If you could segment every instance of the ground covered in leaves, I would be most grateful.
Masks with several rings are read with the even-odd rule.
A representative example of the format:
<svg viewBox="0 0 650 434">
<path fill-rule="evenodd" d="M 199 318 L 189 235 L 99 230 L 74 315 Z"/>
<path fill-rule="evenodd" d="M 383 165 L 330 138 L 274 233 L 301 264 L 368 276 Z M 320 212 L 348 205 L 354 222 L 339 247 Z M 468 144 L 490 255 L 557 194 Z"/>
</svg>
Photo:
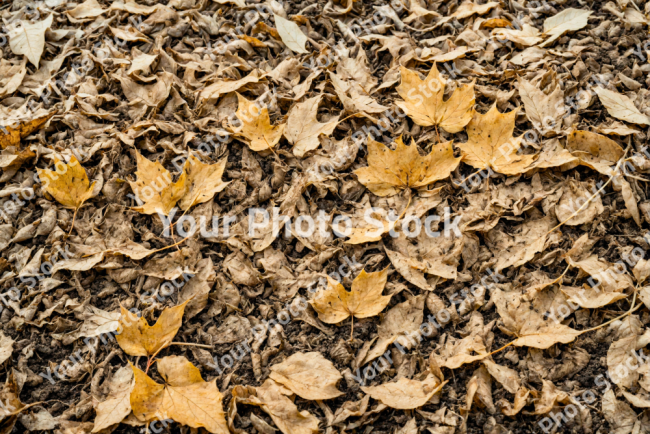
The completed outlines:
<svg viewBox="0 0 650 434">
<path fill-rule="evenodd" d="M 88 0 L 81 2 L 15 0 L 1 5 L 0 64 L 0 365 L 0 432 L 109 433 L 145 432 L 299 434 L 357 432 L 416 434 L 565 432 L 630 434 L 650 432 L 650 285 L 650 220 L 648 128 L 650 121 L 650 3 L 645 0 L 468 1 L 400 0 L 387 1 L 169 0 Z"/>
</svg>

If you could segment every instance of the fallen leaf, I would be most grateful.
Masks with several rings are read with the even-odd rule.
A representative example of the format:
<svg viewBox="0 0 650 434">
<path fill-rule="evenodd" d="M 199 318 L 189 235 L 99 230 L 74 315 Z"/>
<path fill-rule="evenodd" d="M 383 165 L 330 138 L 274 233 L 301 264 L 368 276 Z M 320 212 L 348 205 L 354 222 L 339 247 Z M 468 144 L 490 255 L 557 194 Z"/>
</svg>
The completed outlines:
<svg viewBox="0 0 650 434">
<path fill-rule="evenodd" d="M 66 207 L 77 210 L 92 196 L 93 190 L 95 183 L 90 184 L 87 174 L 75 156 L 70 157 L 70 162 L 66 164 L 55 158 L 55 171 L 44 169 L 37 169 L 38 175 L 43 185 L 43 189 L 56 199 L 60 203 Z"/>
<path fill-rule="evenodd" d="M 406 146 L 400 136 L 396 141 L 396 147 L 393 151 L 385 145 L 369 137 L 367 142 L 368 150 L 368 167 L 358 169 L 354 172 L 361 183 L 378 196 L 388 196 L 393 195 L 404 189 L 423 187 L 439 180 L 447 178 L 460 162 L 462 158 L 455 158 L 451 142 L 434 145 L 432 151 L 426 156 L 421 156 L 414 141 L 410 146 Z"/>
<path fill-rule="evenodd" d="M 284 131 L 284 135 L 293 147 L 293 154 L 302 159 L 307 152 L 314 150 L 318 147 L 320 143 L 318 139 L 321 134 L 326 135 L 331 135 L 338 123 L 338 116 L 332 117 L 326 122 L 322 123 L 318 121 L 317 117 L 318 107 L 322 98 L 321 94 L 302 102 L 295 104 L 289 112 L 287 122 Z"/>
<path fill-rule="evenodd" d="M 643 114 L 637 109 L 634 103 L 628 96 L 600 87 L 595 87 L 594 89 L 603 105 L 607 110 L 610 115 L 618 119 L 628 122 L 643 125 L 650 125 L 650 117 Z"/>
<path fill-rule="evenodd" d="M 8 32 L 10 47 L 14 54 L 19 55 L 25 55 L 30 62 L 37 68 L 39 67 L 40 59 L 45 46 L 45 32 L 52 25 L 54 16 L 51 14 L 43 20 L 35 23 L 30 23 L 23 21 L 19 21 L 19 25 Z"/>
<path fill-rule="evenodd" d="M 282 137 L 286 124 L 274 126 L 271 125 L 267 107 L 260 107 L 254 102 L 248 100 L 237 92 L 238 102 L 238 109 L 236 113 L 238 118 L 242 123 L 242 128 L 240 134 L 248 140 L 247 145 L 254 151 L 262 151 L 274 147 Z"/>
<path fill-rule="evenodd" d="M 495 103 L 485 115 L 475 112 L 467 127 L 468 141 L 464 143 L 459 143 L 458 147 L 462 150 L 464 162 L 478 169 L 486 169 L 490 168 L 500 173 L 515 175 L 523 172 L 535 161 L 535 155 L 520 154 L 522 137 L 515 138 L 512 136 L 515 124 L 516 110 L 503 114 L 499 113 Z"/>
<path fill-rule="evenodd" d="M 474 83 L 464 84 L 454 91 L 447 101 L 442 101 L 446 84 L 446 80 L 439 72 L 435 63 L 425 80 L 421 80 L 417 72 L 408 69 L 400 66 L 401 84 L 395 89 L 404 101 L 396 101 L 397 105 L 411 117 L 415 123 L 421 126 L 439 126 L 451 133 L 456 133 L 462 130 L 470 121 L 475 100 L 474 91 Z"/>
<path fill-rule="evenodd" d="M 392 383 L 386 383 L 376 386 L 371 386 L 361 387 L 364 393 L 392 408 L 401 409 L 413 409 L 418 408 L 426 404 L 434 395 L 440 391 L 446 382 L 441 383 L 433 374 L 429 374 L 425 379 L 421 381 L 409 379 L 402 377 L 396 382 Z"/>
<path fill-rule="evenodd" d="M 339 372 L 330 361 L 326 359 L 318 352 L 309 352 L 307 353 L 295 353 L 281 363 L 270 367 L 271 372 L 269 378 L 283 385 L 302 398 L 310 400 L 322 400 L 335 398 L 343 394 L 336 387 L 338 382 L 343 378 Z"/>
<path fill-rule="evenodd" d="M 120 326 L 116 338 L 119 345 L 127 354 L 134 356 L 151 356 L 155 355 L 164 348 L 170 345 L 172 341 L 182 324 L 182 319 L 185 307 L 190 300 L 172 308 L 165 308 L 154 325 L 150 327 L 145 317 L 140 317 L 121 306 Z"/>
<path fill-rule="evenodd" d="M 142 203 L 132 209 L 144 214 L 150 214 L 159 213 L 167 215 L 181 198 L 185 195 L 188 189 L 187 178 L 187 174 L 184 170 L 176 182 L 172 183 L 172 178 L 170 172 L 162 166 L 160 162 L 153 162 L 143 156 L 138 151 L 136 154 L 138 170 L 134 173 L 137 177 L 136 181 L 128 181 L 131 187 L 136 196 Z"/>
<path fill-rule="evenodd" d="M 98 432 L 113 425 L 118 424 L 131 413 L 131 407 L 130 396 L 135 384 L 133 371 L 129 366 L 124 366 L 117 370 L 113 375 L 108 385 L 108 395 L 101 401 L 92 401 L 97 414 L 92 432 Z"/>
<path fill-rule="evenodd" d="M 498 312 L 504 322 L 504 326 L 516 337 L 512 345 L 545 349 L 557 343 L 570 343 L 581 333 L 550 317 L 545 317 L 544 312 L 558 312 L 559 306 L 567 304 L 559 291 L 547 290 L 539 294 L 532 302 L 525 300 L 523 295 L 515 291 L 506 293 L 498 289 L 491 293 Z"/>
<path fill-rule="evenodd" d="M 274 18 L 277 30 L 284 44 L 295 53 L 303 54 L 308 53 L 304 44 L 307 42 L 307 38 L 297 24 L 274 13 Z"/>
<path fill-rule="evenodd" d="M 580 30 L 588 25 L 588 19 L 592 13 L 591 11 L 571 8 L 568 8 L 563 10 L 559 13 L 552 17 L 548 18 L 544 21 L 544 34 L 549 37 L 541 46 L 543 47 L 549 45 L 567 32 Z"/>
<path fill-rule="evenodd" d="M 290 391 L 271 379 L 267 379 L 261 386 L 255 388 L 251 387 L 235 386 L 232 392 L 233 397 L 236 401 L 246 404 L 258 406 L 269 415 L 278 428 L 285 434 L 314 434 L 318 432 L 319 420 L 313 415 L 306 410 L 300 411 L 288 396 L 292 396 Z"/>
<path fill-rule="evenodd" d="M 191 153 L 183 168 L 183 173 L 177 182 L 172 186 L 172 192 L 183 179 L 186 190 L 180 199 L 179 205 L 181 209 L 187 210 L 193 206 L 199 204 L 212 200 L 215 194 L 226 188 L 231 182 L 222 182 L 222 176 L 228 160 L 225 158 L 212 165 L 203 163 Z M 170 200 L 176 197 L 172 194 Z"/>
<path fill-rule="evenodd" d="M 342 285 L 328 276 L 328 285 L 327 289 L 318 293 L 310 302 L 322 321 L 329 324 L 339 323 L 350 316 L 358 318 L 366 318 L 379 314 L 390 302 L 391 296 L 383 296 L 382 293 L 387 281 L 387 268 L 382 271 L 367 274 L 364 269 L 353 281 L 351 291 L 347 292 Z"/>
<path fill-rule="evenodd" d="M 222 406 L 222 395 L 217 388 L 215 380 L 208 382 L 204 381 L 198 369 L 183 356 L 168 356 L 157 361 L 158 372 L 164 381 L 164 385 L 157 383 L 141 370 L 135 366 L 131 365 L 135 379 L 135 386 L 130 396 L 131 406 L 136 417 L 143 422 L 170 419 L 182 424 L 195 428 L 205 428 L 209 433 L 230 434 Z"/>
</svg>

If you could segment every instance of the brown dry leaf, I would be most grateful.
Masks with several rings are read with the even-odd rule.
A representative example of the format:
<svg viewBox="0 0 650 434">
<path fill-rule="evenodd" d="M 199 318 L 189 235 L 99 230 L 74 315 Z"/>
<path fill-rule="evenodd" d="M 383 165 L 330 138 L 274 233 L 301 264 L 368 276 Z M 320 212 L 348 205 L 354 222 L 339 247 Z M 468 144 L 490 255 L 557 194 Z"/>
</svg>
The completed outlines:
<svg viewBox="0 0 650 434">
<path fill-rule="evenodd" d="M 240 134 L 248 140 L 247 145 L 254 151 L 262 151 L 274 147 L 282 137 L 286 124 L 274 126 L 271 125 L 267 106 L 261 108 L 254 102 L 248 100 L 237 92 L 238 102 L 238 109 L 236 113 L 238 118 L 242 123 L 242 128 Z"/>
<path fill-rule="evenodd" d="M 132 368 L 125 366 L 117 370 L 113 375 L 108 384 L 108 394 L 102 401 L 93 400 L 93 405 L 97 414 L 92 432 L 98 432 L 113 425 L 118 424 L 131 413 L 131 408 L 130 395 L 135 385 L 135 381 Z"/>
<path fill-rule="evenodd" d="M 381 356 L 385 352 L 389 345 L 396 341 L 402 346 L 410 349 L 413 344 L 409 339 L 405 338 L 400 339 L 400 336 L 407 336 L 418 331 L 424 319 L 424 311 L 425 295 L 419 295 L 395 306 L 387 311 L 377 329 L 378 339 L 374 346 L 368 353 L 361 364 L 367 363 Z"/>
<path fill-rule="evenodd" d="M 118 330 L 117 341 L 121 348 L 128 354 L 134 356 L 152 356 L 156 354 L 165 347 L 169 346 L 182 324 L 182 319 L 185 307 L 190 300 L 172 308 L 165 308 L 154 325 L 150 327 L 145 317 L 140 317 L 121 306 L 120 328 Z"/>
<path fill-rule="evenodd" d="M 492 31 L 492 36 L 500 40 L 507 40 L 523 46 L 530 46 L 535 45 L 542 41 L 541 32 L 530 24 L 524 23 L 520 30 L 518 29 L 509 29 L 497 28 Z"/>
<path fill-rule="evenodd" d="M 470 17 L 475 14 L 480 15 L 484 15 L 492 9 L 500 5 L 498 2 L 490 2 L 483 4 L 477 4 L 473 2 L 469 1 L 465 1 L 460 5 L 452 15 L 459 20 Z"/>
<path fill-rule="evenodd" d="M 284 44 L 295 53 L 303 54 L 308 52 L 306 49 L 305 45 L 308 39 L 297 24 L 274 13 L 274 18 L 277 30 Z"/>
<path fill-rule="evenodd" d="M 421 381 L 409 379 L 402 377 L 396 382 L 390 383 L 386 383 L 376 386 L 371 386 L 361 387 L 364 393 L 390 407 L 398 409 L 413 409 L 421 407 L 427 403 L 432 397 L 442 389 L 446 382 L 441 383 L 433 374 L 430 374 Z"/>
<path fill-rule="evenodd" d="M 317 118 L 318 109 L 322 96 L 317 95 L 293 106 L 293 108 L 289 111 L 286 125 L 284 129 L 284 135 L 293 147 L 293 154 L 300 158 L 304 158 L 305 154 L 316 149 L 320 145 L 319 138 L 320 134 L 327 135 L 332 134 L 339 121 L 339 117 L 335 116 L 323 123 L 319 122 Z"/>
<path fill-rule="evenodd" d="M 212 200 L 215 194 L 226 188 L 231 183 L 222 181 L 222 176 L 227 163 L 227 157 L 212 165 L 203 163 L 191 153 L 183 168 L 183 173 L 177 182 L 171 187 L 171 191 L 175 191 L 182 179 L 184 180 L 186 191 L 180 199 L 179 203 L 180 209 L 187 210 L 193 206 Z M 174 197 L 172 193 L 170 200 Z"/>
<path fill-rule="evenodd" d="M 517 393 L 521 387 L 521 380 L 516 370 L 497 364 L 491 360 L 485 359 L 482 361 L 490 375 L 496 380 L 509 392 L 513 394 Z"/>
<path fill-rule="evenodd" d="M 480 366 L 474 373 L 467 385 L 467 394 L 465 411 L 469 412 L 474 402 L 481 405 L 487 409 L 488 413 L 493 414 L 497 412 L 493 402 L 492 395 L 491 377 L 485 367 L 486 366 Z"/>
<path fill-rule="evenodd" d="M 209 433 L 229 434 L 222 405 L 223 396 L 216 387 L 216 379 L 210 382 L 205 382 L 197 368 L 184 357 L 180 356 L 168 356 L 157 361 L 158 372 L 164 381 L 164 385 L 157 383 L 135 366 L 131 365 L 135 379 L 135 386 L 130 396 L 130 400 L 134 415 L 141 421 L 146 422 L 157 420 L 171 419 L 181 424 L 196 428 L 205 428 Z"/>
<path fill-rule="evenodd" d="M 390 302 L 391 296 L 383 296 L 382 292 L 386 284 L 388 268 L 378 272 L 368 273 L 364 270 L 354 279 L 350 293 L 341 284 L 328 276 L 328 285 L 327 289 L 318 293 L 310 302 L 318 314 L 320 320 L 329 324 L 336 324 L 351 316 L 358 318 L 366 318 L 379 314 Z"/>
<path fill-rule="evenodd" d="M 50 13 L 44 20 L 32 23 L 20 21 L 19 25 L 9 30 L 8 34 L 10 47 L 14 54 L 19 55 L 25 55 L 28 60 L 37 68 L 39 67 L 40 59 L 45 47 L 45 31 L 50 28 L 53 22 L 54 14 Z"/>
<path fill-rule="evenodd" d="M 343 378 L 339 372 L 330 361 L 326 359 L 318 352 L 309 352 L 307 353 L 295 353 L 281 363 L 270 367 L 271 372 L 269 378 L 283 385 L 302 398 L 310 400 L 322 400 L 335 398 L 343 394 L 337 388 L 337 383 Z"/>
<path fill-rule="evenodd" d="M 550 90 L 546 92 L 540 89 L 536 83 L 520 78 L 518 82 L 518 86 L 520 95 L 525 108 L 525 114 L 536 130 L 545 137 L 557 135 L 562 132 L 563 124 L 563 119 L 565 115 L 564 93 L 559 84 L 555 79 L 549 86 Z"/>
<path fill-rule="evenodd" d="M 625 402 L 617 400 L 613 389 L 609 389 L 604 394 L 602 398 L 602 411 L 603 415 L 611 427 L 613 434 L 629 434 L 635 431 L 639 423 L 637 416 L 633 409 Z M 638 428 L 636 432 L 641 432 Z"/>
<path fill-rule="evenodd" d="M 92 196 L 95 183 L 90 184 L 87 174 L 75 156 L 71 156 L 69 164 L 66 164 L 55 158 L 55 171 L 44 169 L 37 169 L 39 177 L 42 181 L 44 190 L 54 197 L 57 201 L 66 207 L 77 210 Z"/>
<path fill-rule="evenodd" d="M 563 189 L 562 197 L 555 207 L 555 213 L 559 221 L 568 226 L 578 226 L 592 221 L 605 210 L 600 195 L 595 195 L 595 197 L 591 198 L 597 190 L 594 185 L 590 185 L 585 183 L 580 183 L 574 180 L 570 179 Z"/>
<path fill-rule="evenodd" d="M 568 8 L 563 10 L 559 13 L 552 17 L 548 18 L 544 21 L 544 34 L 550 37 L 544 43 L 539 46 L 543 47 L 549 45 L 567 32 L 580 30 L 588 25 L 588 19 L 592 13 L 591 11 L 571 8 Z"/>
<path fill-rule="evenodd" d="M 500 113 L 495 103 L 485 115 L 475 112 L 467 127 L 468 141 L 464 143 L 459 143 L 458 147 L 462 150 L 464 162 L 478 169 L 486 169 L 491 168 L 497 172 L 509 175 L 516 175 L 524 172 L 535 161 L 535 155 L 520 154 L 522 137 L 512 137 L 515 125 L 516 110 L 504 114 Z"/>
<path fill-rule="evenodd" d="M 425 80 L 421 80 L 417 72 L 408 69 L 402 66 L 400 67 L 401 83 L 396 89 L 404 101 L 396 101 L 397 105 L 411 117 L 415 123 L 421 126 L 439 126 L 451 133 L 456 133 L 460 131 L 470 122 L 475 99 L 474 90 L 474 83 L 464 84 L 454 91 L 447 101 L 443 101 L 446 80 L 439 72 L 435 63 Z"/>
<path fill-rule="evenodd" d="M 358 169 L 354 172 L 361 183 L 378 196 L 388 196 L 393 195 L 404 189 L 423 187 L 439 180 L 448 178 L 451 172 L 456 169 L 461 159 L 454 157 L 451 142 L 442 143 L 434 146 L 431 152 L 426 156 L 421 156 L 414 141 L 409 147 L 405 145 L 400 136 L 395 142 L 397 147 L 393 150 L 369 137 L 367 142 L 368 150 L 368 167 Z"/>
<path fill-rule="evenodd" d="M 313 415 L 307 411 L 299 411 L 295 404 L 290 398 L 292 394 L 291 391 L 285 388 L 271 379 L 267 379 L 260 387 L 252 388 L 254 387 L 235 386 L 232 392 L 233 397 L 236 401 L 246 404 L 258 406 L 268 414 L 279 429 L 285 434 L 314 434 L 318 432 L 319 420 Z"/>
<path fill-rule="evenodd" d="M 166 215 L 173 209 L 179 199 L 185 196 L 188 189 L 187 174 L 184 170 L 176 182 L 172 183 L 172 177 L 169 171 L 163 167 L 160 162 L 153 162 L 143 156 L 138 151 L 136 154 L 138 170 L 134 173 L 138 178 L 134 181 L 128 181 L 136 197 L 143 203 L 133 209 L 144 214 L 151 214 L 158 213 Z"/>
<path fill-rule="evenodd" d="M 642 324 L 637 315 L 630 315 L 619 322 L 615 324 L 614 340 L 609 348 L 607 352 L 607 358 L 608 376 L 612 382 L 625 389 L 629 389 L 637 385 L 638 381 L 643 370 L 641 365 L 636 362 L 637 355 L 639 350 L 646 347 L 650 341 L 650 330 L 644 329 Z"/>
<path fill-rule="evenodd" d="M 618 119 L 628 122 L 643 125 L 650 125 L 650 117 L 641 113 L 636 107 L 633 101 L 628 96 L 600 87 L 595 87 L 594 89 L 603 105 L 607 110 L 610 115 Z"/>
<path fill-rule="evenodd" d="M 570 343 L 581 333 L 549 317 L 544 316 L 544 312 L 558 312 L 559 306 L 566 304 L 566 300 L 559 290 L 543 290 L 532 302 L 527 300 L 525 296 L 515 291 L 511 292 L 504 292 L 498 289 L 491 294 L 506 329 L 516 337 L 512 345 L 545 349 L 557 343 Z"/>
</svg>

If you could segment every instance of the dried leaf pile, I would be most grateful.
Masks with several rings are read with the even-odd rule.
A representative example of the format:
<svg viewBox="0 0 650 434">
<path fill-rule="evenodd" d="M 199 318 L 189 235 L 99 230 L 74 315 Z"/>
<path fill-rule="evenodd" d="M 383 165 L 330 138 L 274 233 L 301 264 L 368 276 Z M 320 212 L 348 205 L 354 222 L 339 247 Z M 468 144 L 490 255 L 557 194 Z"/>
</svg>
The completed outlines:
<svg viewBox="0 0 650 434">
<path fill-rule="evenodd" d="M 64 434 L 161 432 L 238 434 L 385 433 L 650 433 L 650 232 L 650 154 L 647 150 L 650 121 L 650 1 L 408 0 L 399 1 L 157 0 L 13 0 L 0 6 L 0 308 L 0 361 L 4 383 L 0 392 L 0 433 L 41 432 Z"/>
</svg>

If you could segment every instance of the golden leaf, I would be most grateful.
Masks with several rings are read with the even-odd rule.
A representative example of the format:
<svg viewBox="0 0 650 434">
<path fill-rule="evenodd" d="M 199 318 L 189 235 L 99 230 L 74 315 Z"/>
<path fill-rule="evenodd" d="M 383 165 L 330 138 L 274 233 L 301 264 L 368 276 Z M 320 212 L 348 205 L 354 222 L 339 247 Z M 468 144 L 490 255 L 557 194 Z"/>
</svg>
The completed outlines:
<svg viewBox="0 0 650 434">
<path fill-rule="evenodd" d="M 56 113 L 52 112 L 46 115 L 33 119 L 28 122 L 22 122 L 15 126 L 10 126 L 0 127 L 0 132 L 3 132 L 0 136 L 0 147 L 4 149 L 10 146 L 18 146 L 21 140 L 40 128 L 42 126 Z"/>
<path fill-rule="evenodd" d="M 164 381 L 164 385 L 157 383 L 141 370 L 132 365 L 135 381 L 135 386 L 130 396 L 130 400 L 134 415 L 140 420 L 146 422 L 157 420 L 172 419 L 177 422 L 195 428 L 202 427 L 212 433 L 229 434 L 222 405 L 222 395 L 217 388 L 215 380 L 206 383 L 202 378 L 199 370 L 183 356 L 168 356 L 157 361 L 158 372 Z"/>
<path fill-rule="evenodd" d="M 52 171 L 47 169 L 37 169 L 38 175 L 43 183 L 43 189 L 56 199 L 59 202 L 66 207 L 77 210 L 83 203 L 91 197 L 95 183 L 90 184 L 86 172 L 78 161 L 75 156 L 71 156 L 69 164 L 66 164 L 55 158 L 55 164 L 56 170 Z"/>
<path fill-rule="evenodd" d="M 191 154 L 189 158 L 185 163 L 182 177 L 186 175 L 185 179 L 187 190 L 181 199 L 179 204 L 182 210 L 186 210 L 195 205 L 206 202 L 212 199 L 215 194 L 223 190 L 231 182 L 224 182 L 221 180 L 227 161 L 226 157 L 212 165 L 205 164 Z"/>
<path fill-rule="evenodd" d="M 532 164 L 535 159 L 535 155 L 528 155 L 518 154 L 522 140 L 521 136 L 516 138 L 512 136 L 515 124 L 516 110 L 502 114 L 498 111 L 496 104 L 484 115 L 475 111 L 471 121 L 467 126 L 468 142 L 457 144 L 464 156 L 464 162 L 478 169 L 485 169 L 490 168 L 497 172 L 509 175 L 516 175 L 524 172 L 526 168 Z"/>
<path fill-rule="evenodd" d="M 383 296 L 382 293 L 387 280 L 387 269 L 378 272 L 368 273 L 363 270 L 353 281 L 350 293 L 338 282 L 328 276 L 328 286 L 326 290 L 319 293 L 311 302 L 319 317 L 323 322 L 331 324 L 338 323 L 351 316 L 358 318 L 364 318 L 374 316 L 380 313 L 390 302 L 391 296 Z"/>
<path fill-rule="evenodd" d="M 354 172 L 357 176 L 360 182 L 376 195 L 381 196 L 388 196 L 393 195 L 406 188 L 419 188 L 448 177 L 457 166 L 462 158 L 454 158 L 451 142 L 446 142 L 433 146 L 431 153 L 424 157 L 420 155 L 414 141 L 410 146 L 406 146 L 400 136 L 396 141 L 396 149 L 393 151 L 383 144 L 368 137 L 368 167 L 360 168 Z"/>
<path fill-rule="evenodd" d="M 439 126 L 451 133 L 460 132 L 472 118 L 472 109 L 475 101 L 474 90 L 474 83 L 464 84 L 454 91 L 448 101 L 443 101 L 446 80 L 439 72 L 435 63 L 425 81 L 420 79 L 418 73 L 400 66 L 401 84 L 395 89 L 405 101 L 396 101 L 397 105 L 409 115 L 418 126 Z"/>
<path fill-rule="evenodd" d="M 184 311 L 186 304 L 191 300 L 188 300 L 183 303 L 172 308 L 165 308 L 154 326 L 150 326 L 144 317 L 139 317 L 121 306 L 121 314 L 119 328 L 120 332 L 116 337 L 118 343 L 123 350 L 128 354 L 134 356 L 151 356 L 156 354 L 161 350 L 169 345 L 181 326 Z"/>
<path fill-rule="evenodd" d="M 137 177 L 136 181 L 128 181 L 137 198 L 144 203 L 142 205 L 132 208 L 140 213 L 147 214 L 161 213 L 167 216 L 177 202 L 187 192 L 187 173 L 184 171 L 176 182 L 172 183 L 171 173 L 158 162 L 152 162 L 137 152 L 137 165 L 138 169 L 135 173 Z"/>
<path fill-rule="evenodd" d="M 133 373 L 129 367 L 125 366 L 117 370 L 108 384 L 109 391 L 104 400 L 100 402 L 94 401 L 93 403 L 97 414 L 92 432 L 98 432 L 114 424 L 118 424 L 131 413 L 130 395 L 135 385 Z"/>
<path fill-rule="evenodd" d="M 267 107 L 260 108 L 258 105 L 237 93 L 238 101 L 238 108 L 236 115 L 243 125 L 240 134 L 248 140 L 248 145 L 252 151 L 262 151 L 273 147 L 278 143 L 282 136 L 286 124 L 274 126 L 271 125 Z"/>
<path fill-rule="evenodd" d="M 425 379 L 421 381 L 413 380 L 402 377 L 396 382 L 382 384 L 377 386 L 361 387 L 362 390 L 373 398 L 380 401 L 387 406 L 398 409 L 413 409 L 418 408 L 426 404 L 436 393 L 440 391 L 446 382 L 441 383 L 433 374 L 429 374 Z"/>
<path fill-rule="evenodd" d="M 271 366 L 271 371 L 270 378 L 275 381 L 285 386 L 302 398 L 312 400 L 332 399 L 344 394 L 335 387 L 342 376 L 334 366 L 332 362 L 324 358 L 320 352 L 309 352 L 307 353 L 296 353 L 291 356 L 281 363 Z"/>
</svg>

